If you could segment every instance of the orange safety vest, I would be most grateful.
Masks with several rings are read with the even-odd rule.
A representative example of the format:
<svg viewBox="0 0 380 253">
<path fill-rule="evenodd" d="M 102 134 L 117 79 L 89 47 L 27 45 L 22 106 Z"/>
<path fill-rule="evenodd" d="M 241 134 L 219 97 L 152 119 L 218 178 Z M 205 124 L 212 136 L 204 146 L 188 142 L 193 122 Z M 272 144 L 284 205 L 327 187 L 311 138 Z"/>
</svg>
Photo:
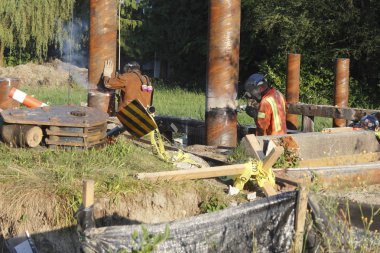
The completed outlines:
<svg viewBox="0 0 380 253">
<path fill-rule="evenodd" d="M 287 133 L 286 124 L 286 113 L 285 98 L 280 92 L 273 88 L 271 88 L 263 97 L 260 103 L 256 123 L 257 127 L 261 130 L 261 134 L 268 135 L 279 135 Z"/>
</svg>

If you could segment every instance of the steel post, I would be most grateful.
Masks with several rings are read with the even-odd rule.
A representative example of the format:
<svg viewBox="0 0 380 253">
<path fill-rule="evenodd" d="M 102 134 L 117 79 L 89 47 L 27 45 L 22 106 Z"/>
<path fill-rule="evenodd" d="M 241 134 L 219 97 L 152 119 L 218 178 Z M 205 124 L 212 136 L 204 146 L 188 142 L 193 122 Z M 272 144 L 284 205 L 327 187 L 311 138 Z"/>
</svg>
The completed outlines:
<svg viewBox="0 0 380 253">
<path fill-rule="evenodd" d="M 348 107 L 349 91 L 349 66 L 350 60 L 346 58 L 338 58 L 336 62 L 335 83 L 335 90 L 334 105 L 338 107 Z M 333 122 L 333 126 L 336 127 L 345 127 L 347 122 L 343 119 L 334 119 Z"/>
<path fill-rule="evenodd" d="M 299 103 L 300 87 L 300 72 L 301 54 L 288 54 L 287 65 L 287 74 L 286 95 L 286 99 L 288 103 Z M 297 130 L 298 126 L 298 115 L 294 114 L 286 114 L 287 129 L 292 130 Z"/>
<path fill-rule="evenodd" d="M 90 11 L 89 46 L 89 59 L 88 72 L 89 92 L 99 90 L 103 92 L 107 92 L 102 84 L 102 74 L 104 66 L 104 62 L 111 59 L 116 67 L 116 57 L 117 47 L 116 43 L 117 33 L 117 1 L 113 0 L 90 0 Z M 88 96 L 89 100 L 94 96 Z M 95 104 L 92 100 L 89 104 Z"/>
<path fill-rule="evenodd" d="M 225 1 L 215 0 L 209 0 L 209 23 L 208 56 L 207 82 L 206 93 L 206 111 L 205 115 L 206 123 L 206 145 L 234 147 L 237 143 L 237 115 L 236 111 L 237 101 L 237 91 L 239 66 L 240 29 L 241 7 L 241 0 L 229 0 Z"/>
</svg>

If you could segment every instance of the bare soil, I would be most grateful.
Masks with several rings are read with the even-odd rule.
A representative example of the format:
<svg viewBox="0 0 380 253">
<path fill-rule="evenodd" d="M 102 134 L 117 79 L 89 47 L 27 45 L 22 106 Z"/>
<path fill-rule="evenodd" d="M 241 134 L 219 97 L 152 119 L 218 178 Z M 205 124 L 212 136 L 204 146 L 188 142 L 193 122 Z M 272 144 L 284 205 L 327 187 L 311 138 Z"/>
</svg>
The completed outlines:
<svg viewBox="0 0 380 253">
<path fill-rule="evenodd" d="M 14 67 L 0 67 L 0 77 L 12 77 L 20 79 L 21 88 L 24 85 L 57 85 L 55 86 L 65 85 L 71 80 L 69 79 L 74 79 L 77 83 L 82 84 L 86 87 L 87 81 L 87 69 L 81 68 L 75 66 L 61 61 L 57 59 L 51 62 L 42 64 L 28 63 L 23 65 L 19 65 Z"/>
</svg>

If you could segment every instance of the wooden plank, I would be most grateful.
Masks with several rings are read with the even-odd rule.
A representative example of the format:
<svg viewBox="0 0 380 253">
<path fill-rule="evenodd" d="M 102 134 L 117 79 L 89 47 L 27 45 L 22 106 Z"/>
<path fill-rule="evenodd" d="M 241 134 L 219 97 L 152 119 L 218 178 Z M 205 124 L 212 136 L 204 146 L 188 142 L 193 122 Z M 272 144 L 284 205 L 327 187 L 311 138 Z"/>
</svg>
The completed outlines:
<svg viewBox="0 0 380 253">
<path fill-rule="evenodd" d="M 88 208 L 92 206 L 94 203 L 94 181 L 92 180 L 85 180 L 83 183 L 83 190 L 82 194 L 83 204 L 84 208 Z"/>
<path fill-rule="evenodd" d="M 305 132 L 314 132 L 314 116 L 307 116 L 303 115 L 302 118 L 302 131 Z"/>
<path fill-rule="evenodd" d="M 183 170 L 167 171 L 151 173 L 139 173 L 135 176 L 139 179 L 145 179 L 153 181 L 161 180 L 176 181 L 184 180 L 189 179 L 194 179 L 211 178 L 223 176 L 234 175 L 238 175 L 242 174 L 245 168 L 245 164 L 238 164 L 234 165 L 218 166 L 215 167 L 195 169 Z M 272 167 L 282 153 L 284 149 L 281 147 L 276 147 L 265 159 L 263 162 L 263 169 L 267 170 Z"/>
<path fill-rule="evenodd" d="M 263 161 L 263 169 L 267 171 L 269 171 L 283 153 L 284 152 L 284 148 L 281 146 L 275 146 L 265 158 Z M 277 192 L 275 188 L 271 185 L 269 183 L 265 183 L 263 187 L 262 188 L 263 191 L 266 196 L 271 196 L 277 194 Z"/>
<path fill-rule="evenodd" d="M 326 128 L 322 129 L 322 131 L 320 132 L 326 133 L 330 133 L 345 132 L 349 132 L 354 131 L 353 127 L 335 127 L 333 128 Z"/>
<path fill-rule="evenodd" d="M 294 248 L 294 252 L 302 252 L 303 246 L 304 229 L 305 225 L 307 211 L 307 207 L 309 188 L 309 184 L 310 180 L 303 180 L 305 181 L 299 184 L 299 189 L 297 199 L 295 218 L 295 235 Z"/>
<path fill-rule="evenodd" d="M 259 160 L 263 160 L 265 156 L 262 148 L 255 135 L 251 134 L 247 135 L 242 139 L 242 140 L 240 144 L 242 148 L 243 148 L 247 155 L 251 156 L 255 159 Z"/>
<path fill-rule="evenodd" d="M 322 117 L 337 118 L 349 120 L 360 120 L 364 115 L 369 114 L 375 113 L 377 117 L 380 116 L 380 110 L 363 109 L 357 108 L 347 108 L 325 105 L 318 105 L 299 103 L 289 103 L 287 106 L 287 113 L 302 115 L 307 116 L 317 116 Z"/>
<path fill-rule="evenodd" d="M 138 173 L 137 176 L 138 179 L 146 179 L 154 181 L 160 180 L 177 181 L 189 179 L 197 179 L 218 177 L 232 175 L 238 175 L 242 174 L 245 168 L 245 164 L 238 164 L 234 165 L 218 166 L 214 167 L 195 169 L 183 170 L 167 171 L 151 173 Z"/>
<path fill-rule="evenodd" d="M 263 161 L 263 169 L 267 171 L 275 164 L 278 159 L 282 154 L 284 152 L 284 148 L 281 146 L 276 146 L 276 147 L 272 149 L 270 153 L 267 155 Z"/>
<path fill-rule="evenodd" d="M 334 166 L 352 164 L 356 164 L 372 162 L 380 160 L 380 152 L 370 152 L 372 153 L 355 154 L 339 156 L 327 157 L 315 159 L 304 160 L 300 161 L 299 166 L 302 167 L 315 167 L 330 166 Z"/>
</svg>

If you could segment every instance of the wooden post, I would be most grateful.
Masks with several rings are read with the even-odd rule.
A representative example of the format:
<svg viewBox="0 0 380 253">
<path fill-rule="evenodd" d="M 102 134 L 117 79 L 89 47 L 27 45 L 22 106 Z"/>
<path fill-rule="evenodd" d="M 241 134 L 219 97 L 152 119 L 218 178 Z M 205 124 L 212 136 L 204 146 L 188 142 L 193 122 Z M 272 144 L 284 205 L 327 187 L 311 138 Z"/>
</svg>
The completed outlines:
<svg viewBox="0 0 380 253">
<path fill-rule="evenodd" d="M 82 194 L 83 204 L 84 208 L 90 208 L 94 203 L 94 181 L 92 180 L 84 180 L 83 185 L 83 190 Z"/>
<path fill-rule="evenodd" d="M 307 210 L 308 197 L 309 189 L 309 185 L 310 179 L 305 179 L 298 185 L 299 189 L 297 199 L 295 218 L 295 233 L 294 248 L 294 252 L 302 252 L 303 244 L 304 230 L 306 218 Z"/>
<path fill-rule="evenodd" d="M 314 132 L 314 116 L 307 116 L 303 115 L 302 118 L 302 131 L 305 132 Z"/>
</svg>

